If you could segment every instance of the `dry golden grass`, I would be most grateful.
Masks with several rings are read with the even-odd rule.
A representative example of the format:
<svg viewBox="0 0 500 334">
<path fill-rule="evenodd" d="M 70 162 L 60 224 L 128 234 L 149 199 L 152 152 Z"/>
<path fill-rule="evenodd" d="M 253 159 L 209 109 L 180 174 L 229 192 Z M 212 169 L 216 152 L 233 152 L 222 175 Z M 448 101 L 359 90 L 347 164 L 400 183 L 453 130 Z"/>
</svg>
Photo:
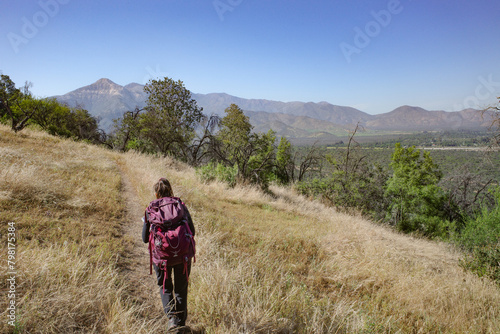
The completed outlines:
<svg viewBox="0 0 500 334">
<path fill-rule="evenodd" d="M 122 234 L 119 229 L 123 214 L 123 204 L 120 191 L 121 182 L 116 165 L 107 152 L 99 148 L 67 140 L 61 140 L 40 132 L 27 130 L 15 135 L 2 125 L 0 129 L 0 190 L 2 194 L 0 215 L 2 244 L 6 246 L 7 222 L 15 222 L 17 231 L 16 250 L 16 276 L 17 326 L 13 327 L 7 324 L 6 313 L 2 313 L 1 332 L 47 333 L 84 332 L 113 332 L 118 323 L 131 323 L 134 307 L 124 302 L 128 297 L 122 294 L 123 287 L 117 267 L 123 249 Z M 6 310 L 7 298 L 1 298 L 2 312 Z M 6 261 L 2 261 L 2 275 L 6 273 Z M 6 289 L 6 279 L 2 277 L 2 289 Z M 3 247 L 5 256 L 8 251 Z"/>
<path fill-rule="evenodd" d="M 21 332 L 34 333 L 72 332 L 137 333 L 161 332 L 165 325 L 159 296 L 152 277 L 148 277 L 147 258 L 139 264 L 131 261 L 129 253 L 137 256 L 137 246 L 145 254 L 145 245 L 134 241 L 134 235 L 139 239 L 141 209 L 133 210 L 126 216 L 123 212 L 133 204 L 142 209 L 153 199 L 152 186 L 160 176 L 171 180 L 175 193 L 187 203 L 197 228 L 197 261 L 193 266 L 190 284 L 188 324 L 205 329 L 209 333 L 500 333 L 500 289 L 491 282 L 464 272 L 458 265 L 458 254 L 448 245 L 404 236 L 357 216 L 344 214 L 302 197 L 287 188 L 271 187 L 272 197 L 251 186 L 230 188 L 220 183 L 203 184 L 199 182 L 193 169 L 168 158 L 156 158 L 131 152 L 120 154 L 84 144 L 54 138 L 36 131 L 13 134 L 5 127 L 0 127 L 0 218 L 3 245 L 7 222 L 15 221 L 18 228 L 19 324 Z M 16 332 L 3 321 L 0 328 L 4 332 Z M 130 187 L 129 196 L 124 195 L 124 183 Z"/>
</svg>

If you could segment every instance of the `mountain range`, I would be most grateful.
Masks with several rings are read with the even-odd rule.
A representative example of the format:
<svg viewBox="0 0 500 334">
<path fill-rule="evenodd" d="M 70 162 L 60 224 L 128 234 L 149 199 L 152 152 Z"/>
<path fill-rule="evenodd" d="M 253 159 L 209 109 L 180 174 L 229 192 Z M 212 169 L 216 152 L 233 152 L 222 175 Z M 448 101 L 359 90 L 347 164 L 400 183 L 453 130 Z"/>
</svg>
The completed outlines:
<svg viewBox="0 0 500 334">
<path fill-rule="evenodd" d="M 428 131 L 451 130 L 468 130 L 484 128 L 490 124 L 488 119 L 483 119 L 480 111 L 473 109 L 466 109 L 458 112 L 430 111 L 419 107 L 409 106 L 402 106 L 392 111 L 376 115 L 372 115 L 351 107 L 334 105 L 327 102 L 284 102 L 261 99 L 246 99 L 233 96 L 223 93 L 200 94 L 192 93 L 192 98 L 197 101 L 198 106 L 203 107 L 203 113 L 207 115 L 216 114 L 224 117 L 224 110 L 232 103 L 236 104 L 246 113 L 256 132 L 266 132 L 271 128 L 280 136 L 285 136 L 289 138 L 329 138 L 337 136 L 345 136 L 347 132 L 359 123 L 367 131 L 375 133 L 385 131 Z M 137 107 L 141 108 L 146 105 L 147 94 L 143 90 L 144 86 L 136 83 L 121 86 L 108 79 L 103 78 L 94 83 L 55 97 L 60 102 L 73 106 L 80 106 L 86 109 L 94 116 L 100 120 L 99 126 L 106 131 L 111 131 L 114 120 L 121 117 L 125 111 L 133 110 Z"/>
</svg>

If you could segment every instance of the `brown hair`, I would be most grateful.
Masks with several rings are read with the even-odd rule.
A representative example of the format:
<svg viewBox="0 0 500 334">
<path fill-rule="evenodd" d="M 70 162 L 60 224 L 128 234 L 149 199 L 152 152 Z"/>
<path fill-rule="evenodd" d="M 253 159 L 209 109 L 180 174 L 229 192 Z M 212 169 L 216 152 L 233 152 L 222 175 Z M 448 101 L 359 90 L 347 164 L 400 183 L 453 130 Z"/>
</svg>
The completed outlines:
<svg viewBox="0 0 500 334">
<path fill-rule="evenodd" d="M 158 198 L 167 197 L 173 197 L 174 195 L 171 186 L 169 182 L 166 178 L 160 178 L 157 183 L 153 186 L 153 189 L 155 193 Z"/>
</svg>

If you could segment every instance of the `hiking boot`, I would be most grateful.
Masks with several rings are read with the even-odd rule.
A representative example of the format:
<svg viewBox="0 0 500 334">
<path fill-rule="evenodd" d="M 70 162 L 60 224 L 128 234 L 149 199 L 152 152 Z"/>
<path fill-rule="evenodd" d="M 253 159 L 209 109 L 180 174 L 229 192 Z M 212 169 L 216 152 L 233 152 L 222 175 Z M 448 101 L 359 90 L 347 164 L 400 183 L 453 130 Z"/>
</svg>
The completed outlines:
<svg viewBox="0 0 500 334">
<path fill-rule="evenodd" d="M 193 333 L 189 327 L 187 326 L 177 326 L 170 329 L 169 329 L 168 333 L 177 334 L 189 334 Z"/>
<path fill-rule="evenodd" d="M 180 327 L 179 324 L 180 321 L 179 320 L 177 317 L 174 316 L 169 318 L 167 327 L 168 333 L 176 333 L 173 330 Z"/>
</svg>

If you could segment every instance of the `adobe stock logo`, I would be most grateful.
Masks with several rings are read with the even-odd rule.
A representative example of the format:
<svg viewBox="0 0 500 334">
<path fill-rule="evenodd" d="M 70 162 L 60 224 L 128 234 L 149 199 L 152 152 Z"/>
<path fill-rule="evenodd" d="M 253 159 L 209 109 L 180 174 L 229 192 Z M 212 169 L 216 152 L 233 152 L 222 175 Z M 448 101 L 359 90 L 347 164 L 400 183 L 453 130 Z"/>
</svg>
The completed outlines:
<svg viewBox="0 0 500 334">
<path fill-rule="evenodd" d="M 21 35 L 10 31 L 7 36 L 13 50 L 16 54 L 19 52 L 19 48 L 22 44 L 26 44 L 38 34 L 39 30 L 47 25 L 50 19 L 56 16 L 59 12 L 59 5 L 64 5 L 70 2 L 68 0 L 41 0 L 37 2 L 41 9 L 32 15 L 31 20 L 24 15 L 21 19 L 22 23 L 21 30 Z"/>
<path fill-rule="evenodd" d="M 351 63 L 353 54 L 358 54 L 370 44 L 371 40 L 379 35 L 383 28 L 387 27 L 391 22 L 393 16 L 402 12 L 403 8 L 401 5 L 399 0 L 388 0 L 387 9 L 383 9 L 377 12 L 375 11 L 371 11 L 371 15 L 373 19 L 365 24 L 364 29 L 356 26 L 354 29 L 355 34 L 353 40 L 353 45 L 345 42 L 340 43 L 340 48 L 347 62 Z"/>
<path fill-rule="evenodd" d="M 487 78 L 483 76 L 479 76 L 478 79 L 479 82 L 474 91 L 474 93 L 464 98 L 463 102 L 454 105 L 454 110 L 458 110 L 458 111 L 469 108 L 478 109 L 482 109 L 486 108 L 485 104 L 489 101 L 495 98 L 500 95 L 500 81 L 494 81 L 493 74 L 489 74 Z"/>
<path fill-rule="evenodd" d="M 224 21 L 224 14 L 228 11 L 232 11 L 244 1 L 242 0 L 214 0 L 213 3 L 214 8 L 217 13 L 219 17 L 220 21 Z"/>
<path fill-rule="evenodd" d="M 144 69 L 146 70 L 148 74 L 144 76 L 143 81 L 143 85 L 147 84 L 150 80 L 161 80 L 164 78 L 169 76 L 169 72 L 162 71 L 159 64 L 157 64 L 155 69 L 154 69 L 150 66 L 148 66 Z"/>
</svg>

